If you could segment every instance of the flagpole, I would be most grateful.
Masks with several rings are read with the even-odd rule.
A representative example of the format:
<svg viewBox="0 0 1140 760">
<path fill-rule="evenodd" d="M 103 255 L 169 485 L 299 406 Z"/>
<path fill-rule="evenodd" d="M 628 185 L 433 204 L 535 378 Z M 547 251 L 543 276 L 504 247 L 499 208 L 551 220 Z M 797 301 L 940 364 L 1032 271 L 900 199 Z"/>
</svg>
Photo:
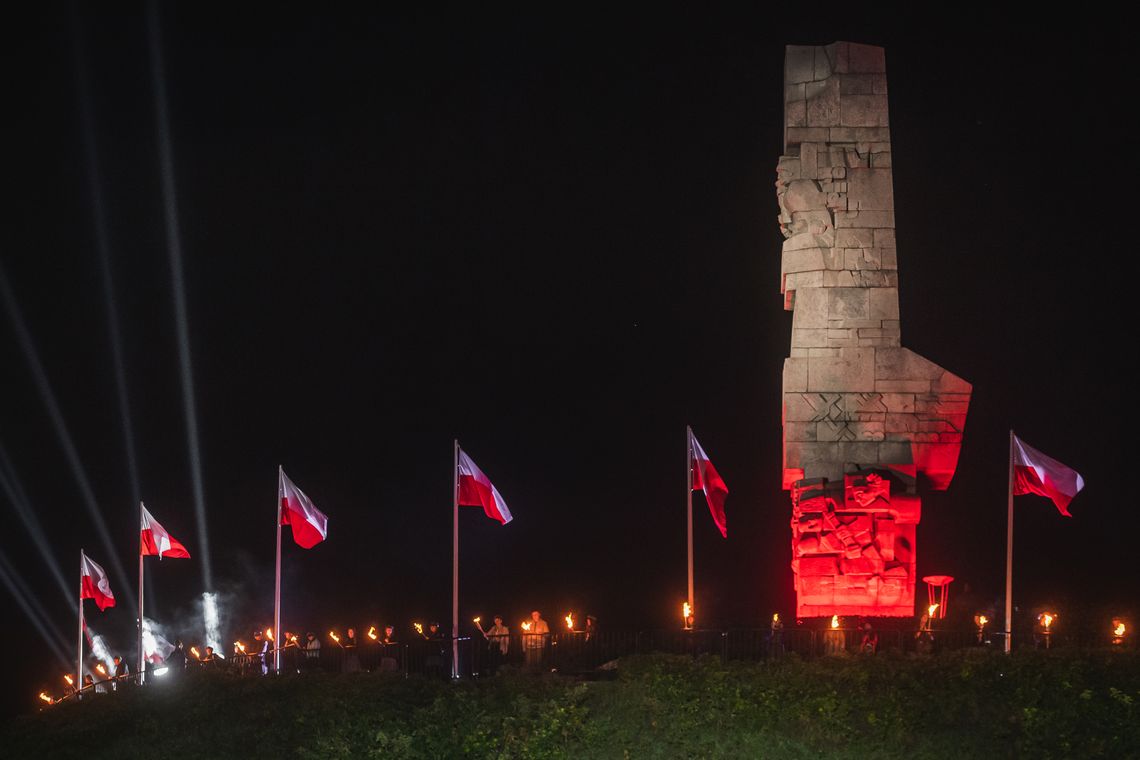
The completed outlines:
<svg viewBox="0 0 1140 760">
<path fill-rule="evenodd" d="M 452 679 L 459 678 L 458 655 L 458 609 L 459 557 L 459 522 L 458 499 L 458 465 L 459 447 L 458 440 L 454 439 L 453 454 L 453 567 L 452 580 L 453 584 L 452 605 Z"/>
<path fill-rule="evenodd" d="M 1007 479 L 1007 547 L 1006 570 L 1005 607 L 1005 634 L 1004 649 L 1005 653 L 1011 653 L 1012 609 L 1012 568 L 1014 513 L 1013 490 L 1013 473 L 1014 433 L 1011 428 L 1009 435 L 1009 457 Z"/>
<path fill-rule="evenodd" d="M 279 491 L 277 501 L 275 586 L 274 603 L 274 646 L 276 647 L 280 638 L 280 608 L 281 586 L 281 561 L 282 541 L 281 518 L 282 500 L 281 488 L 283 469 L 279 464 Z M 280 675 L 280 661 L 279 652 L 274 652 L 274 672 Z"/>
<path fill-rule="evenodd" d="M 692 499 L 692 463 L 693 459 L 691 427 L 686 426 L 687 436 L 686 441 L 686 488 L 687 510 L 687 579 L 688 601 L 693 614 L 695 617 L 695 607 L 693 547 L 694 547 L 693 534 Z M 688 625 L 687 619 L 684 625 Z"/>
<path fill-rule="evenodd" d="M 145 682 L 143 631 L 144 607 L 144 566 L 141 539 L 143 502 L 140 500 L 140 517 L 139 524 L 140 528 L 139 549 L 138 612 L 138 646 L 137 669 L 138 682 L 141 684 Z"/>
<path fill-rule="evenodd" d="M 76 681 L 74 686 L 77 699 L 81 699 L 82 677 L 83 641 L 84 620 L 83 609 L 83 562 L 84 552 L 81 548 L 81 561 L 79 579 L 78 622 L 77 661 Z"/>
</svg>

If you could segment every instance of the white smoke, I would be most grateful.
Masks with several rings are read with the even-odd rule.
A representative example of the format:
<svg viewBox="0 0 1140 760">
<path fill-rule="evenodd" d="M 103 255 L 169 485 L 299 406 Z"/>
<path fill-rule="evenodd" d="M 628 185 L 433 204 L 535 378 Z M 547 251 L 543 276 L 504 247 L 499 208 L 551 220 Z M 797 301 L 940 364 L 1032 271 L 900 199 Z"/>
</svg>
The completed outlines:
<svg viewBox="0 0 1140 760">
<path fill-rule="evenodd" d="M 88 625 L 88 631 L 90 635 L 92 653 L 99 661 L 103 663 L 108 670 L 109 673 L 113 667 L 113 656 L 103 636 L 99 635 Z"/>
<path fill-rule="evenodd" d="M 217 594 L 213 592 L 204 592 L 202 596 L 202 610 L 205 629 L 206 644 L 216 652 L 224 651 L 221 646 L 220 623 Z"/>
</svg>

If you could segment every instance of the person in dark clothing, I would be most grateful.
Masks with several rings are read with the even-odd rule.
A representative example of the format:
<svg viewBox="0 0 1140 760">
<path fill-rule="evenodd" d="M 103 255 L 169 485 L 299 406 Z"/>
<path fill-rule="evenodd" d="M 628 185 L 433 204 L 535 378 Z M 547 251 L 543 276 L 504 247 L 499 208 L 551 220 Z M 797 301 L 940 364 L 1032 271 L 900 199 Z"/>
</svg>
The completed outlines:
<svg viewBox="0 0 1140 760">
<path fill-rule="evenodd" d="M 862 637 L 859 651 L 862 654 L 874 654 L 877 652 L 878 640 L 877 634 L 869 621 L 865 621 L 862 627 Z"/>
<path fill-rule="evenodd" d="M 395 633 L 395 627 L 390 624 L 384 625 L 384 631 L 380 641 L 382 655 L 380 662 L 380 670 L 386 672 L 397 671 L 400 667 L 398 658 L 401 652 Z"/>
<path fill-rule="evenodd" d="M 357 649 L 357 641 L 355 629 L 351 627 L 346 630 L 346 635 L 342 643 L 344 649 L 343 672 L 358 672 L 361 670 Z"/>
<path fill-rule="evenodd" d="M 114 679 L 112 688 L 116 690 L 121 686 L 127 684 L 130 674 L 128 666 L 125 660 L 120 655 L 116 655 L 113 659 L 114 666 L 112 674 Z"/>
<path fill-rule="evenodd" d="M 256 655 L 259 669 L 263 676 L 268 674 L 268 662 L 269 642 L 264 637 L 262 632 L 259 630 L 254 633 Z"/>
<path fill-rule="evenodd" d="M 429 676 L 446 676 L 445 666 L 446 662 L 446 648 L 445 643 L 449 640 L 442 631 L 438 622 L 430 622 L 428 632 L 423 636 L 429 642 L 425 662 L 425 670 Z"/>
</svg>

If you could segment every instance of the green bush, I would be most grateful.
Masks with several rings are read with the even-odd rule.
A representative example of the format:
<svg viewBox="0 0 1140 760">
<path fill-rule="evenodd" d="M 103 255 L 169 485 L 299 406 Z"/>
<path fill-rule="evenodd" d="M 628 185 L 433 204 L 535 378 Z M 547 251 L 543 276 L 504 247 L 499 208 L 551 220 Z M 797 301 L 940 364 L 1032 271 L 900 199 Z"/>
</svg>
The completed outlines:
<svg viewBox="0 0 1140 760">
<path fill-rule="evenodd" d="M 657 655 L 622 659 L 616 679 L 595 681 L 506 671 L 496 678 L 460 683 L 374 674 L 284 676 L 279 678 L 238 678 L 225 673 L 208 673 L 57 706 L 10 722 L 0 730 L 3 754 L 12 757 L 111 757 L 480 758 L 877 757 L 1138 757 L 1140 751 L 1140 658 L 1134 652 L 1028 651 L 1010 656 L 979 650 L 922 658 L 888 654 L 804 661 L 792 656 L 773 662 L 721 662 L 718 658 Z"/>
</svg>

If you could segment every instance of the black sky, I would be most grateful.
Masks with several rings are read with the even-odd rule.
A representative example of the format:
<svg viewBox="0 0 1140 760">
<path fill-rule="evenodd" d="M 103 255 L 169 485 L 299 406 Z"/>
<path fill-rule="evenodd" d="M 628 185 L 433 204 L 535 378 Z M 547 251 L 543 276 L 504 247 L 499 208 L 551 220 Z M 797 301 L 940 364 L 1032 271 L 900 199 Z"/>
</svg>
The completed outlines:
<svg viewBox="0 0 1140 760">
<path fill-rule="evenodd" d="M 782 311 L 773 170 L 781 149 L 783 45 L 849 40 L 887 47 L 904 344 L 975 384 L 961 460 L 952 489 L 925 497 L 918 549 L 919 574 L 952 573 L 980 605 L 997 601 L 1004 583 L 1006 445 L 1011 425 L 1031 444 L 1082 471 L 1088 484 L 1066 520 L 1044 499 L 1019 500 L 1016 591 L 1019 603 L 1135 605 L 1134 511 L 1126 449 L 1131 421 L 1131 168 L 1123 48 L 1090 24 L 1038 28 L 962 20 L 932 33 L 899 19 L 831 20 L 729 16 L 647 18 L 416 18 L 171 3 L 160 11 L 214 583 L 231 594 L 233 631 L 267 625 L 271 618 L 274 504 L 279 463 L 330 517 L 330 540 L 309 552 L 286 546 L 286 628 L 449 617 L 451 439 L 457 437 L 508 500 L 517 519 L 503 529 L 469 509 L 462 516 L 462 614 L 592 611 L 613 627 L 671 625 L 685 593 L 683 427 L 690 423 L 729 485 L 729 538 L 722 541 L 697 496 L 697 596 L 705 623 L 747 626 L 792 607 L 787 495 L 780 491 L 780 366 L 788 351 L 791 315 Z M 46 6 L 21 16 L 7 74 L 11 219 L 4 225 L 3 266 L 128 573 L 132 578 L 136 532 L 83 140 L 79 70 L 88 84 L 142 493 L 154 515 L 194 551 L 197 534 L 182 401 L 144 6 Z M 53 557 L 71 582 L 80 546 L 110 569 L 8 316 L 0 331 L 0 439 L 50 537 Z M 5 496 L 2 553 L 40 597 L 60 634 L 73 642 L 75 622 Z M 153 563 L 154 617 L 193 638 L 192 606 L 203 585 L 197 560 Z M 49 683 L 57 668 L 11 598 L 1 594 L 0 642 L 30 654 L 14 683 Z M 91 621 L 128 649 L 135 615 L 123 605 Z"/>
</svg>

